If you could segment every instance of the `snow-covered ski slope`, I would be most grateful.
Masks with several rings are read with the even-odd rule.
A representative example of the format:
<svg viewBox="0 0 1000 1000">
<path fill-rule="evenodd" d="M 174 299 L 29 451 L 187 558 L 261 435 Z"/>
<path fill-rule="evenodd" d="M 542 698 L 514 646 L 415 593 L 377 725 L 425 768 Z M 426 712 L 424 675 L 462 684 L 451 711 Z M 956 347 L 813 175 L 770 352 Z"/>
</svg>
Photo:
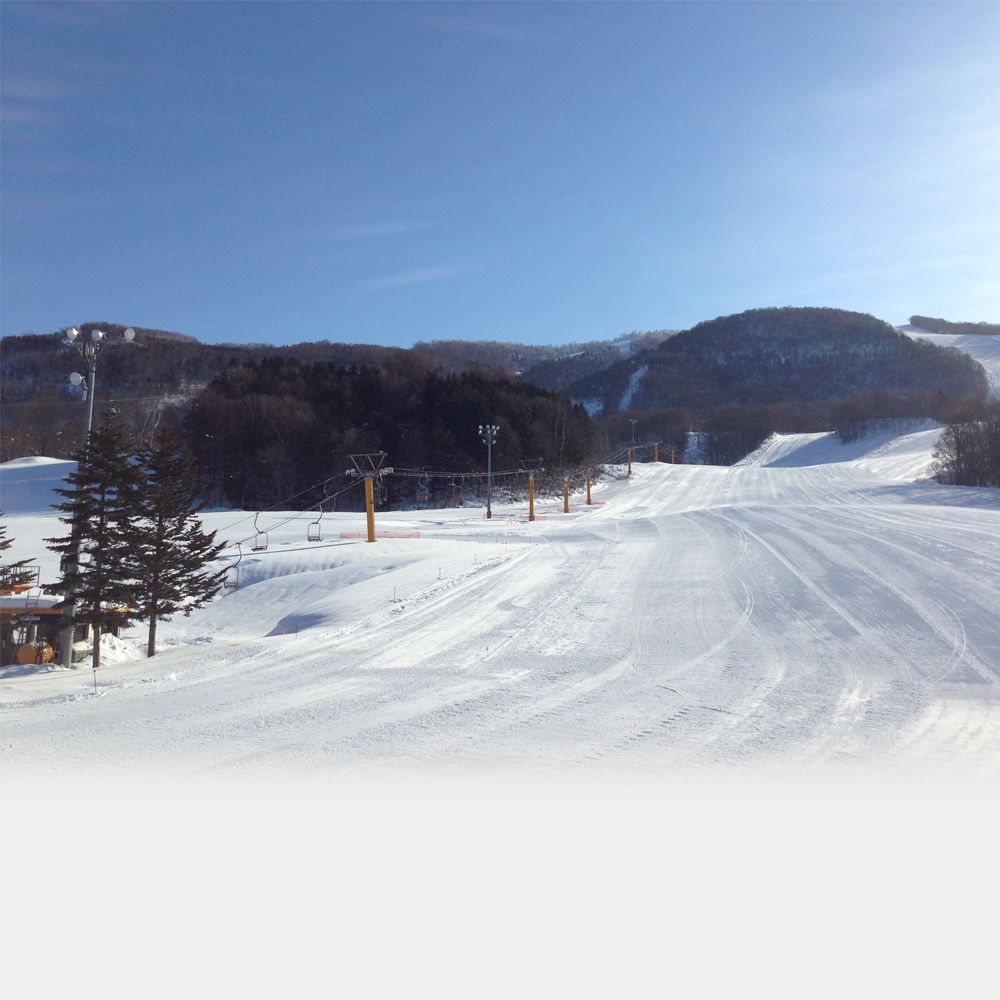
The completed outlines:
<svg viewBox="0 0 1000 1000">
<path fill-rule="evenodd" d="M 840 446 L 824 434 L 778 438 L 746 465 L 731 468 L 637 464 L 633 478 L 611 480 L 594 495 L 605 503 L 563 514 L 559 503 L 543 504 L 544 521 L 520 521 L 525 508 L 498 506 L 492 522 L 478 509 L 378 514 L 378 527 L 420 532 L 420 538 L 383 538 L 373 545 L 338 533 L 363 529 L 362 515 L 326 515 L 323 542 L 306 542 L 308 514 L 277 529 L 282 513 L 260 518 L 270 536 L 267 552 L 243 552 L 240 583 L 202 611 L 163 626 L 160 655 L 101 668 L 95 696 L 90 670 L 34 673 L 10 667 L 0 675 L 0 773 L 60 773 L 97 769 L 155 772 L 446 770 L 470 771 L 784 769 L 816 764 L 859 765 L 874 771 L 961 769 L 982 774 L 1000 762 L 1000 491 L 912 482 L 927 467 L 937 430 L 928 426 L 897 437 Z M 19 555 L 44 554 L 43 537 L 58 533 L 58 523 L 22 498 L 22 511 L 6 518 Z M 253 524 L 237 512 L 212 512 L 204 518 L 227 539 L 248 538 Z M 45 465 L 2 466 L 5 496 L 32 493 L 26 482 Z"/>
<path fill-rule="evenodd" d="M 987 373 L 992 395 L 1000 400 L 1000 337 L 974 334 L 970 335 L 941 334 L 933 333 L 911 325 L 905 325 L 897 328 L 914 338 L 928 341 L 942 347 L 952 347 L 968 354 L 982 365 Z"/>
</svg>

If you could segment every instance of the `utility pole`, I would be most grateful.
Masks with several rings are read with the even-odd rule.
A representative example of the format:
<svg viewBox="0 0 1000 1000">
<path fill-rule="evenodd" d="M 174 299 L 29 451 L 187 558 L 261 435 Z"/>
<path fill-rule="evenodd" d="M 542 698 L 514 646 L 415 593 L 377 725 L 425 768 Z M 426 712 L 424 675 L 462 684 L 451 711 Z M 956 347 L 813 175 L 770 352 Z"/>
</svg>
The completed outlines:
<svg viewBox="0 0 1000 1000">
<path fill-rule="evenodd" d="M 378 453 L 350 454 L 350 458 L 354 467 L 346 470 L 346 475 L 354 477 L 363 477 L 365 484 L 365 495 L 367 530 L 367 542 L 372 543 L 376 541 L 374 514 L 374 485 L 376 479 L 380 481 L 383 475 L 392 474 L 394 470 L 390 467 L 383 467 L 383 462 L 387 456 L 385 452 Z"/>
<path fill-rule="evenodd" d="M 635 447 L 636 443 L 636 430 L 637 418 L 628 418 L 631 425 L 632 433 L 632 446 Z"/>
<path fill-rule="evenodd" d="M 107 347 L 114 344 L 134 344 L 135 330 L 130 327 L 124 330 L 120 339 L 111 339 L 102 330 L 92 329 L 88 338 L 84 338 L 78 328 L 68 328 L 60 338 L 60 344 L 75 348 L 86 366 L 86 377 L 78 372 L 70 373 L 69 382 L 75 388 L 83 387 L 84 399 L 87 403 L 86 420 L 81 440 L 81 451 L 88 447 L 93 422 L 97 361 Z M 72 667 L 72 650 L 75 627 L 76 599 L 70 594 L 64 606 L 64 614 L 67 620 L 61 631 L 60 640 L 63 667 Z M 78 534 L 75 542 L 73 554 L 66 560 L 65 574 L 68 578 L 76 576 L 80 558 L 80 539 Z"/>
<path fill-rule="evenodd" d="M 492 496 L 492 461 L 491 457 L 492 447 L 495 442 L 497 433 L 500 429 L 498 425 L 488 424 L 486 425 L 479 425 L 479 433 L 486 444 L 487 448 L 488 461 L 487 484 L 487 519 L 492 519 L 492 514 L 491 504 Z"/>
<path fill-rule="evenodd" d="M 630 447 L 627 451 L 627 476 L 631 477 L 632 473 L 632 450 Z"/>
<path fill-rule="evenodd" d="M 591 493 L 592 475 L 589 469 L 586 474 L 586 502 L 588 506 L 592 504 Z"/>
<path fill-rule="evenodd" d="M 529 522 L 536 520 L 534 509 L 534 480 L 535 472 L 540 471 L 544 471 L 543 458 L 540 457 L 535 460 L 522 460 L 520 463 L 522 471 L 528 472 L 529 502 L 529 511 L 528 518 Z"/>
</svg>

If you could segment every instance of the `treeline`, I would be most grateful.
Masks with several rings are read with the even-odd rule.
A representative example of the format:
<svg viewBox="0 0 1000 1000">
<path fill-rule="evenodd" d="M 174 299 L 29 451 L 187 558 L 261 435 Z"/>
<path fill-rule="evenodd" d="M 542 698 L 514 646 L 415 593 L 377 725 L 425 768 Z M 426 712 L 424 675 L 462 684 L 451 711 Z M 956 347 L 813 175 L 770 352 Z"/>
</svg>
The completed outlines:
<svg viewBox="0 0 1000 1000">
<path fill-rule="evenodd" d="M 935 453 L 935 468 L 938 481 L 958 485 L 1000 487 L 1000 404 L 993 404 L 977 419 L 964 421 L 952 424 L 942 434 Z"/>
<path fill-rule="evenodd" d="M 954 322 L 939 318 L 915 315 L 910 317 L 910 323 L 915 326 L 927 331 L 942 334 L 1000 336 L 1000 324 L 994 324 L 983 322 Z"/>
<path fill-rule="evenodd" d="M 501 427 L 493 452 L 494 470 L 517 469 L 521 459 L 544 457 L 548 469 L 574 468 L 592 457 L 592 426 L 583 408 L 552 392 L 474 373 L 447 375 L 427 370 L 416 355 L 407 354 L 386 368 L 366 365 L 343 367 L 323 362 L 303 363 L 293 358 L 279 357 L 233 364 L 195 397 L 183 418 L 183 427 L 190 449 L 206 475 L 209 492 L 218 502 L 259 509 L 296 495 L 350 467 L 349 454 L 387 452 L 390 465 L 438 471 L 486 470 L 486 451 L 477 431 L 480 424 L 495 423 Z M 300 495 L 296 504 L 304 509 L 322 500 L 321 490 Z M 409 480 L 393 488 L 405 491 Z"/>
</svg>

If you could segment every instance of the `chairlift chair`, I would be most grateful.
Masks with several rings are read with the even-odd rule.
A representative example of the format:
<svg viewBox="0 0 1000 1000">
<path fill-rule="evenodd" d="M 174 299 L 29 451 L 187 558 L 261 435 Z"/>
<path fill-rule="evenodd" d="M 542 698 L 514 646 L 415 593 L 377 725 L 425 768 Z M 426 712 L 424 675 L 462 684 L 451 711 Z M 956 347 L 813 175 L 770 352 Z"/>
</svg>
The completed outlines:
<svg viewBox="0 0 1000 1000">
<path fill-rule="evenodd" d="M 237 560 L 232 566 L 227 569 L 226 574 L 223 580 L 223 586 L 227 589 L 233 589 L 239 587 L 239 564 L 242 559 L 242 551 L 240 543 L 238 541 L 236 545 L 239 554 Z"/>
<path fill-rule="evenodd" d="M 259 511 L 255 516 L 254 528 L 256 533 L 252 547 L 252 551 L 257 552 L 267 551 L 268 546 L 268 534 L 264 531 L 259 529 L 257 521 L 259 517 Z"/>
<path fill-rule="evenodd" d="M 307 530 L 307 541 L 312 542 L 318 542 L 322 540 L 322 534 L 320 524 L 324 513 L 322 503 L 319 509 L 319 517 L 314 521 L 309 523 Z"/>
</svg>

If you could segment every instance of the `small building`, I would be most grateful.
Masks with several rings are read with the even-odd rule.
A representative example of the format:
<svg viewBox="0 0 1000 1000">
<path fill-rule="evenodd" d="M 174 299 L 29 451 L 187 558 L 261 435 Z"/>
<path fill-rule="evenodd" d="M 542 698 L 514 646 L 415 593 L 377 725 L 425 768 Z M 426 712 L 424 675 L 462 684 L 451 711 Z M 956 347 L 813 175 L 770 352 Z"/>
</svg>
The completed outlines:
<svg viewBox="0 0 1000 1000">
<path fill-rule="evenodd" d="M 0 665 L 37 663 L 57 660 L 60 629 L 65 625 L 62 597 L 42 595 L 38 580 L 38 567 L 26 567 L 31 573 L 28 579 L 14 584 L 0 577 Z"/>
</svg>

